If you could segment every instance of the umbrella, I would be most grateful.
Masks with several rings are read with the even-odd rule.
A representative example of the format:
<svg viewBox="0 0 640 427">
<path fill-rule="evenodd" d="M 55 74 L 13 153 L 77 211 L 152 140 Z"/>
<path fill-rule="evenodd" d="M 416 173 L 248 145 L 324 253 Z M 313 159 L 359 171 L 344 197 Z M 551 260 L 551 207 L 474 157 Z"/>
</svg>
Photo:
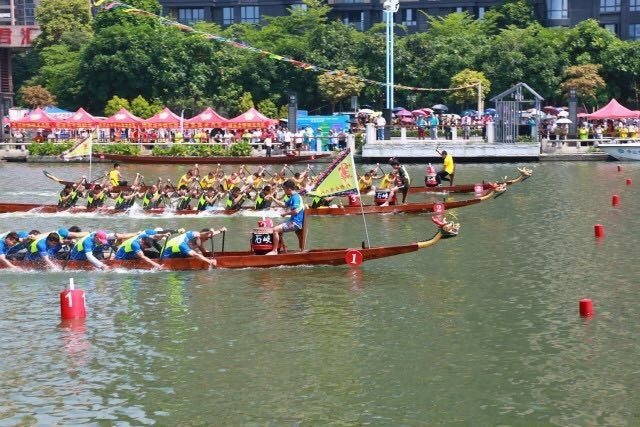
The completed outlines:
<svg viewBox="0 0 640 427">
<path fill-rule="evenodd" d="M 553 114 L 553 115 L 557 114 L 559 109 L 553 106 L 547 106 L 543 108 L 543 111 L 548 114 Z"/>
<path fill-rule="evenodd" d="M 412 115 L 412 113 L 406 110 L 401 110 L 396 113 L 396 116 L 401 117 L 411 117 Z"/>
<path fill-rule="evenodd" d="M 461 116 L 473 116 L 477 114 L 477 112 L 476 110 L 468 109 L 469 110 L 464 110 L 461 114 Z"/>
<path fill-rule="evenodd" d="M 570 119 L 566 118 L 561 118 L 556 121 L 556 124 L 569 124 L 573 122 Z"/>
<path fill-rule="evenodd" d="M 364 104 L 360 106 L 362 107 L 360 108 L 365 109 L 372 109 L 372 106 L 368 104 Z"/>
<path fill-rule="evenodd" d="M 429 114 L 422 110 L 414 110 L 410 112 L 413 114 L 411 115 L 418 116 L 423 116 Z"/>
<path fill-rule="evenodd" d="M 372 109 L 368 108 L 363 108 L 359 110 L 358 113 L 368 114 L 372 114 L 375 112 Z"/>
<path fill-rule="evenodd" d="M 402 117 L 400 121 L 402 123 L 413 123 L 413 119 L 409 117 Z"/>
<path fill-rule="evenodd" d="M 396 107 L 391 110 L 395 113 L 396 113 L 403 110 L 407 110 L 403 107 Z"/>
<path fill-rule="evenodd" d="M 566 111 L 561 111 L 558 113 L 558 117 L 568 117 L 569 113 Z"/>
<path fill-rule="evenodd" d="M 488 108 L 484 111 L 484 115 L 495 115 L 497 114 L 497 110 L 493 108 Z"/>
<path fill-rule="evenodd" d="M 448 111 L 448 107 L 442 104 L 437 104 L 431 107 L 434 111 Z"/>
<path fill-rule="evenodd" d="M 432 114 L 433 112 L 434 111 L 430 108 L 422 108 L 419 110 L 421 110 L 427 114 Z"/>
</svg>

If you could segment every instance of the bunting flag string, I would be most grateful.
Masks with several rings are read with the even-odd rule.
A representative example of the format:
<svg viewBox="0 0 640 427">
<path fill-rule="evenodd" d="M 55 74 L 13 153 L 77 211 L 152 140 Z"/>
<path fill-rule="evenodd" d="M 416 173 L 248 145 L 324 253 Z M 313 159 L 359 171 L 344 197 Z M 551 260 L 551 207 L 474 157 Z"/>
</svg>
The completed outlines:
<svg viewBox="0 0 640 427">
<path fill-rule="evenodd" d="M 370 85 L 375 85 L 383 87 L 387 86 L 386 82 L 378 81 L 355 75 L 351 75 L 343 70 L 334 70 L 328 69 L 291 58 L 283 56 L 261 49 L 252 46 L 246 43 L 197 30 L 192 27 L 152 13 L 147 11 L 136 8 L 127 4 L 115 1 L 110 3 L 103 8 L 105 10 L 111 10 L 115 8 L 123 9 L 125 13 L 130 13 L 157 19 L 161 24 L 174 27 L 184 32 L 198 35 L 206 39 L 212 40 L 229 45 L 236 48 L 251 51 L 270 59 L 289 63 L 298 68 L 310 71 L 339 76 L 345 78 L 356 79 Z M 479 86 L 475 83 L 473 84 L 451 88 L 427 88 L 415 87 L 397 84 L 392 85 L 396 89 L 417 92 L 429 92 L 452 91 L 460 90 Z M 103 4 L 107 0 L 98 0 L 94 2 L 94 7 Z"/>
</svg>

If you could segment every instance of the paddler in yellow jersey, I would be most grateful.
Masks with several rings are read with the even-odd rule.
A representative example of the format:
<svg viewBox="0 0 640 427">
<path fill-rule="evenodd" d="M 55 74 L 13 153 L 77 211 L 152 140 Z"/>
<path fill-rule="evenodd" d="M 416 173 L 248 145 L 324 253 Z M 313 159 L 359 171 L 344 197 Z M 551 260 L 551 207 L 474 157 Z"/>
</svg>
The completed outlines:
<svg viewBox="0 0 640 427">
<path fill-rule="evenodd" d="M 455 171 L 455 167 L 453 157 L 444 150 L 442 152 L 435 150 L 440 154 L 443 159 L 443 170 L 437 172 L 436 176 L 436 180 L 440 185 L 442 181 L 448 181 L 452 183 L 453 176 Z"/>
<path fill-rule="evenodd" d="M 380 184 L 380 188 L 383 189 L 391 189 L 395 181 L 395 174 L 394 172 L 390 172 L 388 173 L 383 176 Z"/>
<path fill-rule="evenodd" d="M 211 188 L 213 188 L 217 181 L 214 171 L 211 171 L 200 180 L 200 184 L 201 188 L 205 190 Z"/>
<path fill-rule="evenodd" d="M 195 177 L 193 174 L 192 170 L 188 170 L 185 174 L 181 176 L 178 182 L 177 188 L 182 188 L 183 186 L 189 188 L 194 181 L 195 181 Z"/>
<path fill-rule="evenodd" d="M 120 164 L 118 163 L 114 163 L 113 166 L 112 170 L 110 171 L 108 175 L 111 185 L 115 187 L 120 186 L 127 186 L 128 182 L 124 180 L 122 175 L 120 171 Z"/>
</svg>

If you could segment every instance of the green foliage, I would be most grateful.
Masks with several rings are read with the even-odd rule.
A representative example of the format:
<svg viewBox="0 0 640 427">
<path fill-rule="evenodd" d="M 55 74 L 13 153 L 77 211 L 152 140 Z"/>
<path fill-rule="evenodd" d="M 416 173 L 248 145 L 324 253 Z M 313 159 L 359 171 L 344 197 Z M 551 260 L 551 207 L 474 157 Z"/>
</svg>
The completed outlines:
<svg viewBox="0 0 640 427">
<path fill-rule="evenodd" d="M 601 64 L 585 64 L 568 67 L 566 70 L 567 79 L 561 83 L 560 87 L 564 95 L 568 98 L 570 89 L 575 87 L 578 98 L 592 101 L 596 99 L 597 91 L 607 86 L 599 73 L 602 66 Z"/>
<path fill-rule="evenodd" d="M 250 92 L 244 92 L 241 97 L 239 104 L 240 111 L 239 112 L 240 114 L 254 107 L 254 105 L 252 95 Z"/>
<path fill-rule="evenodd" d="M 61 155 L 64 151 L 68 150 L 75 144 L 72 142 L 57 143 L 47 142 L 42 143 L 34 143 L 28 146 L 28 150 L 30 155 L 35 156 L 57 156 Z"/>
<path fill-rule="evenodd" d="M 525 28 L 536 22 L 533 7 L 524 0 L 511 0 L 499 5 L 495 6 L 489 9 L 485 14 L 482 20 L 482 26 L 489 34 L 496 34 L 502 29 L 512 26 L 519 28 Z"/>
<path fill-rule="evenodd" d="M 491 85 L 490 81 L 486 77 L 484 73 L 468 69 L 464 69 L 452 77 L 450 88 L 469 86 L 480 82 L 482 86 L 482 98 L 484 99 L 490 91 Z M 449 96 L 450 101 L 456 104 L 463 106 L 477 102 L 478 94 L 477 86 L 473 86 L 467 88 L 454 91 Z"/>
<path fill-rule="evenodd" d="M 35 12 L 42 34 L 34 41 L 34 46 L 41 47 L 51 46 L 61 42 L 66 33 L 73 33 L 76 37 L 85 38 L 91 34 L 90 22 L 92 17 L 90 3 L 85 0 L 42 0 L 38 5 Z"/>
<path fill-rule="evenodd" d="M 277 107 L 273 101 L 269 99 L 267 99 L 259 102 L 257 106 L 258 111 L 270 118 L 276 118 L 278 113 Z"/>
<path fill-rule="evenodd" d="M 200 157 L 223 156 L 247 156 L 251 155 L 251 151 L 247 154 L 242 154 L 246 152 L 246 148 L 238 149 L 234 150 L 225 148 L 222 144 L 173 144 L 164 147 L 157 144 L 152 151 L 152 155 L 157 156 L 193 156 Z M 233 144 L 232 147 L 239 145 L 240 144 Z"/>
<path fill-rule="evenodd" d="M 354 67 L 347 67 L 346 74 L 342 73 L 338 73 L 334 74 L 326 73 L 318 76 L 318 89 L 324 99 L 326 99 L 332 103 L 332 113 L 335 109 L 335 104 L 340 101 L 351 96 L 357 96 L 361 92 L 365 85 L 362 81 L 351 76 L 357 75 L 357 69 Z"/>
<path fill-rule="evenodd" d="M 139 155 L 141 151 L 140 146 L 136 144 L 128 143 L 110 143 L 103 145 L 97 145 L 97 144 L 93 146 L 93 152 L 96 154 L 100 154 L 104 153 L 111 154 L 134 155 Z"/>
<path fill-rule="evenodd" d="M 284 104 L 286 105 L 279 106 L 281 107 L 278 109 L 278 114 L 277 118 L 288 118 L 288 105 Z"/>
<path fill-rule="evenodd" d="M 131 107 L 129 102 L 127 99 L 121 98 L 116 95 L 114 95 L 107 103 L 104 108 L 104 112 L 106 116 L 111 116 L 115 114 L 123 108 L 129 110 Z"/>
<path fill-rule="evenodd" d="M 163 106 L 157 102 L 150 103 L 140 95 L 139 95 L 130 102 L 131 112 L 135 115 L 141 118 L 145 119 L 149 118 L 163 110 Z"/>
<path fill-rule="evenodd" d="M 236 142 L 238 143 L 231 144 L 229 148 L 229 155 L 234 156 L 251 156 L 253 149 L 249 142 Z"/>
</svg>

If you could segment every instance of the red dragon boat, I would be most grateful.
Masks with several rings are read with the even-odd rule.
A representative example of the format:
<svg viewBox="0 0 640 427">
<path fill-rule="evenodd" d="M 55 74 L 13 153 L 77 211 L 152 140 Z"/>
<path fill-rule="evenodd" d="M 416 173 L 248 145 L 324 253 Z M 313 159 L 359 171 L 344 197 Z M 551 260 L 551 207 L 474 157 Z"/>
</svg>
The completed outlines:
<svg viewBox="0 0 640 427">
<path fill-rule="evenodd" d="M 213 254 L 209 252 L 202 254 L 208 258 L 214 257 L 217 262 L 217 268 L 264 268 L 288 266 L 315 265 L 359 265 L 359 260 L 366 261 L 414 252 L 434 245 L 442 239 L 458 235 L 459 225 L 433 218 L 439 228 L 435 235 L 429 239 L 404 245 L 371 247 L 353 248 L 325 249 L 314 249 L 306 251 L 289 250 L 275 255 L 261 255 L 251 251 L 223 251 Z M 171 271 L 206 270 L 212 269 L 210 264 L 199 259 L 193 258 L 171 258 L 160 260 L 162 270 Z M 143 261 L 137 260 L 104 260 L 105 264 L 112 268 L 128 270 L 151 270 L 151 266 Z M 94 270 L 95 268 L 89 261 L 53 260 L 61 269 L 70 270 Z M 14 265 L 25 270 L 47 270 L 46 264 L 41 262 L 25 261 L 11 261 Z M 0 269 L 5 267 L 0 264 Z"/>
<path fill-rule="evenodd" d="M 278 155 L 269 157 L 265 156 L 210 156 L 206 157 L 188 156 L 152 156 L 111 154 L 105 153 L 100 155 L 100 158 L 123 163 L 146 164 L 250 164 L 254 165 L 271 164 L 288 164 L 304 162 L 310 162 L 319 159 L 330 157 L 330 153 L 317 154 L 311 155 Z"/>
<path fill-rule="evenodd" d="M 484 181 L 480 184 L 465 184 L 449 186 L 425 187 L 427 186 L 411 186 L 408 193 L 468 193 L 477 192 L 477 186 L 481 186 L 482 191 L 495 187 L 504 185 L 509 186 L 523 181 L 529 178 L 532 174 L 532 170 L 525 168 L 518 168 L 519 174 L 516 178 L 510 179 L 505 178 L 501 181 L 497 182 L 486 182 Z"/>
<path fill-rule="evenodd" d="M 384 206 L 371 204 L 338 207 L 306 208 L 306 213 L 310 216 L 338 216 L 367 214 L 410 213 L 431 212 L 451 209 L 478 204 L 495 196 L 502 194 L 503 188 L 491 188 L 474 198 L 456 201 L 434 202 L 419 202 Z M 69 208 L 61 208 L 56 205 L 51 205 L 20 203 L 0 203 L 0 214 L 7 213 L 26 212 L 40 214 L 46 214 L 69 213 L 73 214 L 86 213 L 95 213 L 103 215 L 128 215 L 132 210 L 116 210 L 112 207 L 104 207 L 88 209 L 80 206 Z M 165 208 L 155 208 L 147 210 L 140 209 L 137 213 L 152 216 L 172 214 L 173 215 L 231 215 L 243 212 L 281 212 L 280 209 L 257 210 L 252 208 L 232 209 L 216 209 L 201 211 L 195 209 L 181 210 L 173 210 Z"/>
</svg>

